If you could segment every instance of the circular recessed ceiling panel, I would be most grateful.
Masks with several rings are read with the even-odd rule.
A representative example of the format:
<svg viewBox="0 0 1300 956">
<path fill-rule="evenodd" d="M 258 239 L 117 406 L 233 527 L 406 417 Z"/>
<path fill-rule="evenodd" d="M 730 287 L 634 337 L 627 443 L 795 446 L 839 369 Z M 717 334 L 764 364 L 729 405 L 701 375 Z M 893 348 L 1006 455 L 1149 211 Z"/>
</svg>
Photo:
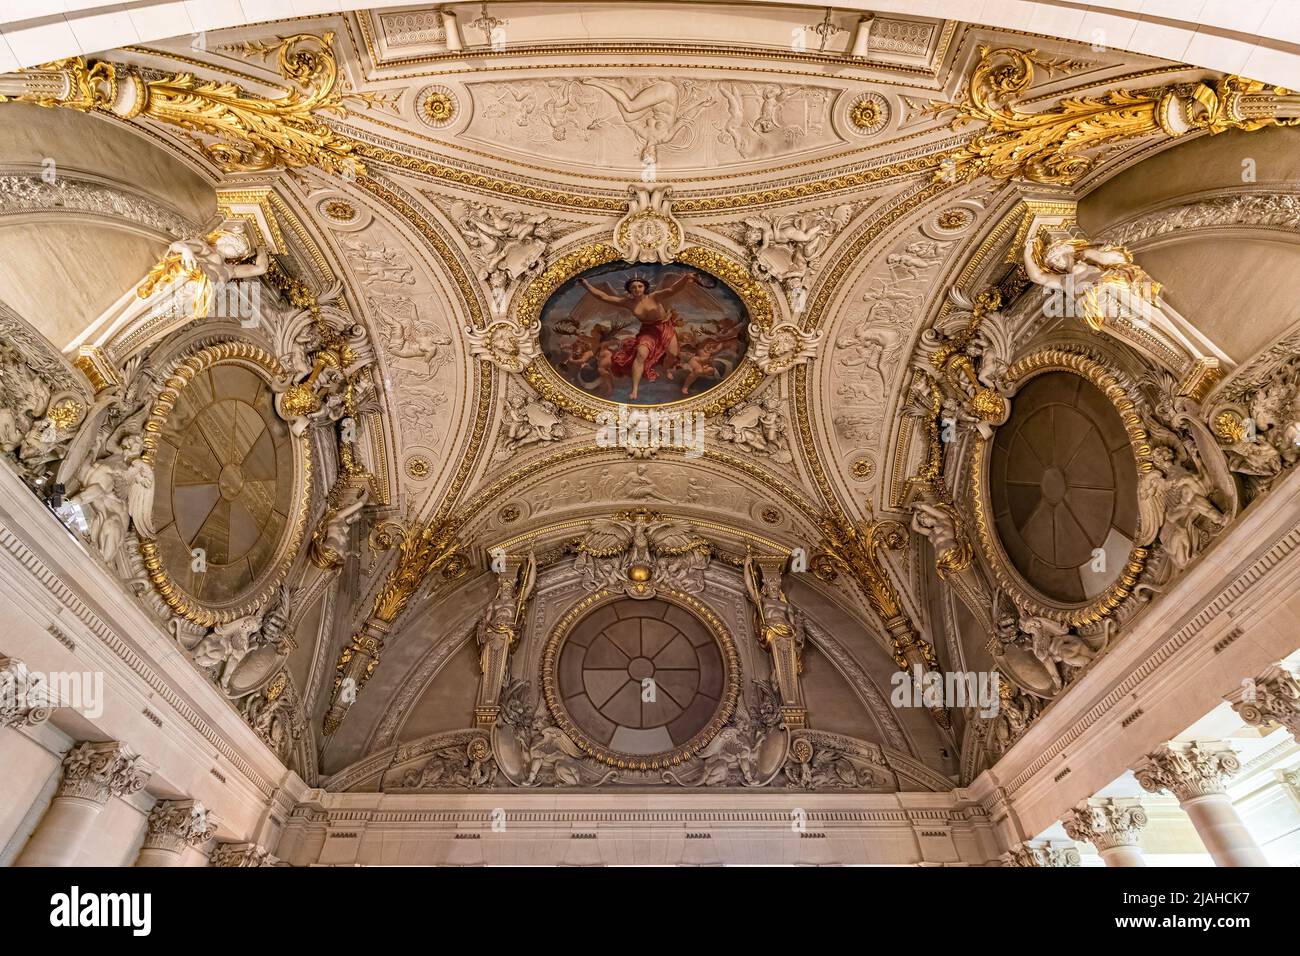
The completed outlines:
<svg viewBox="0 0 1300 956">
<path fill-rule="evenodd" d="M 709 741 L 734 709 L 738 687 L 738 668 L 730 638 L 715 617 L 701 603 L 680 597 L 673 599 L 616 599 L 591 608 L 590 599 L 565 617 L 547 645 L 543 678 L 547 699 L 559 724 L 585 750 L 603 761 L 620 766 L 663 766 L 681 762 Z"/>
<path fill-rule="evenodd" d="M 996 431 L 989 454 L 988 487 L 993 523 L 1005 555 L 1023 580 L 1050 601 L 1069 606 L 1086 604 L 1104 592 L 1125 572 L 1137 525 L 1137 464 L 1125 422 L 1111 401 L 1086 378 L 1069 372 L 1055 371 L 1034 377 L 1016 394 L 1010 419 Z"/>
<path fill-rule="evenodd" d="M 207 348 L 182 364 L 157 402 L 150 420 L 157 427 L 149 436 L 148 449 L 155 476 L 154 515 L 155 539 L 142 543 L 142 553 L 158 590 L 177 612 L 204 624 L 241 615 L 256 606 L 282 578 L 303 535 L 309 468 L 305 441 L 295 440 L 274 407 L 269 378 L 275 360 L 255 349 L 234 343 Z"/>
</svg>

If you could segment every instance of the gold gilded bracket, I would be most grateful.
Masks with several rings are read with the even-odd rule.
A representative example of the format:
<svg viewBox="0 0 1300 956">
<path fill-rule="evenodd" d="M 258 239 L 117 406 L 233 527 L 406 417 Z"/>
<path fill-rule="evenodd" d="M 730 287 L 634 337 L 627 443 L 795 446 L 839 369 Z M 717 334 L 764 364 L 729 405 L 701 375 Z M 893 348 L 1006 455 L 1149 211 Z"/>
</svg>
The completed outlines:
<svg viewBox="0 0 1300 956">
<path fill-rule="evenodd" d="M 962 100 L 929 102 L 925 110 L 936 117 L 954 114 L 950 126 L 955 131 L 977 122 L 985 125 L 970 141 L 947 155 L 934 175 L 936 180 L 969 181 L 984 175 L 999 180 L 1018 179 L 1047 184 L 1072 185 L 1098 162 L 1094 150 L 1117 142 L 1162 133 L 1172 139 L 1201 129 L 1214 134 L 1231 129 L 1254 130 L 1269 126 L 1290 126 L 1300 123 L 1300 95 L 1233 75 L 1191 83 L 1178 83 L 1143 91 L 1113 90 L 1100 96 L 1065 97 L 1056 107 L 1038 112 L 1022 111 L 1014 101 L 1034 84 L 1036 68 L 1050 75 L 1058 64 L 1035 51 L 983 46 Z"/>
<path fill-rule="evenodd" d="M 292 87 L 280 98 L 267 98 L 250 93 L 231 82 L 201 81 L 192 73 L 180 73 L 148 80 L 141 71 L 123 64 L 77 57 L 56 61 L 38 68 L 0 76 L 0 101 L 26 101 L 46 108 L 63 107 L 83 112 L 102 111 L 128 120 L 142 117 L 207 137 L 199 146 L 205 155 L 225 172 L 241 172 L 316 166 L 328 173 L 354 178 L 363 175 L 366 168 L 354 154 L 355 142 L 333 130 L 319 115 L 344 113 L 331 31 L 321 36 L 298 34 L 282 38 L 263 50 L 277 55 L 279 73 Z"/>
</svg>

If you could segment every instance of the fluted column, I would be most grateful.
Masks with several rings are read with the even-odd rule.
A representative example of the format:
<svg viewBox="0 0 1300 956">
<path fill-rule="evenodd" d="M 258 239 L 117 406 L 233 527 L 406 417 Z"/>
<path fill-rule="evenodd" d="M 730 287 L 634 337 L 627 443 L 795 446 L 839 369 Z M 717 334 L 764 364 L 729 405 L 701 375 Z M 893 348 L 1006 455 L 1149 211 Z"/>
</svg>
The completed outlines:
<svg viewBox="0 0 1300 956">
<path fill-rule="evenodd" d="M 1079 867 L 1081 860 L 1078 849 L 1072 846 L 1054 845 L 1048 841 L 1030 840 L 1016 845 L 999 859 L 1003 867 L 1034 867 L 1038 868 Z"/>
<path fill-rule="evenodd" d="M 218 843 L 209 856 L 209 866 L 216 867 L 240 867 L 238 868 L 273 866 L 278 865 L 279 860 L 266 849 L 254 843 Z"/>
<path fill-rule="evenodd" d="M 150 812 L 143 844 L 135 865 L 139 867 L 160 866 L 179 866 L 186 846 L 200 846 L 212 837 L 216 828 L 216 821 L 202 804 L 194 800 L 177 801 L 159 800 Z"/>
<path fill-rule="evenodd" d="M 1170 742 L 1151 754 L 1134 771 L 1140 785 L 1149 792 L 1169 791 L 1177 798 L 1216 864 L 1223 867 L 1268 866 L 1267 860 L 1242 822 L 1225 789 L 1226 780 L 1240 769 L 1240 761 L 1227 744 L 1215 741 L 1201 742 Z"/>
<path fill-rule="evenodd" d="M 26 664 L 21 660 L 0 655 L 0 727 L 17 727 L 34 725 L 47 720 L 51 712 L 51 702 L 46 684 L 29 673 Z"/>
<path fill-rule="evenodd" d="M 1145 867 L 1146 863 L 1139 845 L 1140 832 L 1149 820 L 1139 800 L 1122 798 L 1110 799 L 1093 798 L 1078 805 L 1063 818 L 1063 825 L 1067 834 L 1075 841 L 1092 843 L 1107 867 Z"/>
<path fill-rule="evenodd" d="M 15 862 L 15 866 L 66 866 L 72 864 L 83 842 L 91 835 L 97 818 L 110 797 L 123 796 L 140 790 L 151 772 L 130 748 L 119 742 L 111 741 L 100 743 L 81 742 L 73 746 L 64 757 L 62 778 L 55 797 L 34 833 Z"/>
<path fill-rule="evenodd" d="M 1273 665 L 1255 680 L 1245 682 L 1242 687 L 1225 698 L 1245 723 L 1253 727 L 1269 727 L 1275 723 L 1284 727 L 1296 741 L 1300 743 L 1300 683 L 1291 672 L 1278 665 Z"/>
</svg>

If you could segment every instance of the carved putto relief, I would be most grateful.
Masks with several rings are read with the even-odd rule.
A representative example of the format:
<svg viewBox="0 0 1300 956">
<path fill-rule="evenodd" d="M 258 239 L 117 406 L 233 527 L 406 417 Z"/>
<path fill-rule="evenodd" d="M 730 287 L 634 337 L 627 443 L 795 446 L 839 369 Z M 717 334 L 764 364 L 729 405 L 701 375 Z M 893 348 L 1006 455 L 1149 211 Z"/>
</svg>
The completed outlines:
<svg viewBox="0 0 1300 956">
<path fill-rule="evenodd" d="M 670 469 L 660 469 L 645 463 L 615 463 L 603 467 L 598 471 L 557 478 L 537 486 L 531 494 L 532 514 L 537 515 L 598 502 L 628 502 L 653 507 L 657 504 L 676 504 L 710 508 L 721 507 L 733 510 L 746 499 L 746 492 L 736 482 L 714 475 L 690 474 Z"/>
<path fill-rule="evenodd" d="M 502 424 L 500 440 L 500 451 L 506 455 L 511 455 L 533 446 L 550 444 L 566 437 L 568 433 L 563 415 L 554 402 L 535 397 L 531 391 L 516 387 L 507 394 L 502 410 Z"/>
<path fill-rule="evenodd" d="M 503 315 L 508 305 L 508 296 L 517 283 L 541 271 L 544 266 L 544 257 L 553 234 L 549 216 L 545 214 L 530 214 L 475 202 L 457 202 L 452 205 L 452 218 L 481 265 L 480 277 L 490 286 L 493 314 Z"/>
<path fill-rule="evenodd" d="M 841 141 L 828 124 L 829 105 L 836 91 L 827 87 L 754 81 L 651 77 L 586 77 L 482 82 L 470 85 L 476 112 L 467 134 L 481 141 L 562 162 L 628 169 L 660 167 L 667 169 L 704 167 L 764 160 L 832 146 Z"/>
<path fill-rule="evenodd" d="M 716 433 L 717 439 L 727 447 L 738 453 L 749 453 L 764 457 L 777 464 L 786 465 L 794 461 L 789 438 L 790 428 L 780 399 L 776 392 L 770 390 L 760 399 L 742 403 L 727 412 Z"/>
<path fill-rule="evenodd" d="M 375 330 L 389 360 L 389 373 L 402 400 L 394 406 L 409 442 L 434 448 L 441 440 L 449 396 L 448 372 L 454 368 L 454 341 L 444 318 L 431 312 L 440 301 L 404 250 L 367 234 L 367 238 L 346 238 L 342 244 L 347 253 L 349 265 L 361 279 L 364 298 L 372 316 Z"/>
<path fill-rule="evenodd" d="M 831 419 L 836 433 L 843 441 L 853 445 L 872 444 L 879 436 L 885 405 L 884 399 L 919 316 L 926 292 L 926 281 L 940 264 L 951 243 L 920 237 L 901 242 L 885 256 L 885 271 L 869 280 L 859 306 L 851 307 L 850 318 L 836 331 L 830 377 L 830 405 L 836 409 Z"/>
<path fill-rule="evenodd" d="M 797 214 L 752 216 L 745 219 L 744 243 L 750 257 L 750 268 L 755 277 L 780 282 L 792 295 L 808 286 L 811 273 L 836 233 L 848 223 L 854 208 L 846 203 L 830 209 Z"/>
</svg>

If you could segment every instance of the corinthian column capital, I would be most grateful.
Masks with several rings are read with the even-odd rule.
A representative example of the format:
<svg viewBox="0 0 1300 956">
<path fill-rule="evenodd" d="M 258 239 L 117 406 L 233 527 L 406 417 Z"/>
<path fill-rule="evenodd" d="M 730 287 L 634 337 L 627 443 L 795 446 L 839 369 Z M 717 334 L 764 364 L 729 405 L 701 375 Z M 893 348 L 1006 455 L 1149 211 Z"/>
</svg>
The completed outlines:
<svg viewBox="0 0 1300 956">
<path fill-rule="evenodd" d="M 1227 744 L 1217 741 L 1170 742 L 1151 754 L 1133 771 L 1144 790 L 1153 793 L 1169 791 L 1181 802 L 1198 797 L 1225 792 L 1226 781 L 1240 769 L 1240 760 Z"/>
<path fill-rule="evenodd" d="M 1253 681 L 1244 681 L 1241 688 L 1225 698 L 1246 724 L 1255 727 L 1264 727 L 1276 723 L 1284 727 L 1296 741 L 1300 741 L 1300 681 L 1289 671 L 1275 664 Z"/>
<path fill-rule="evenodd" d="M 51 715 L 49 690 L 44 681 L 30 675 L 25 663 L 21 660 L 0 655 L 0 727 L 16 727 L 41 723 Z"/>
<path fill-rule="evenodd" d="M 1140 833 L 1148 821 L 1147 813 L 1137 800 L 1093 798 L 1078 805 L 1062 819 L 1063 827 L 1070 838 L 1078 842 L 1091 842 L 1099 852 L 1121 846 L 1138 846 Z"/>
<path fill-rule="evenodd" d="M 1031 840 L 1016 845 L 1001 857 L 1001 864 L 1006 867 L 1033 867 L 1037 868 L 1076 867 L 1081 863 L 1080 854 L 1076 847 L 1054 845 L 1047 841 Z"/>
<path fill-rule="evenodd" d="M 216 831 L 216 821 L 202 804 L 194 800 L 176 801 L 159 800 L 150 811 L 143 844 L 144 848 L 164 850 L 179 854 L 187 846 L 198 846 L 210 839 Z"/>
<path fill-rule="evenodd" d="M 136 753 L 119 741 L 98 742 L 84 742 L 74 745 L 65 756 L 63 762 L 63 775 L 56 795 L 60 797 L 76 797 L 103 804 L 111 797 L 118 797 L 133 793 L 142 789 L 151 772 Z"/>
<path fill-rule="evenodd" d="M 278 864 L 278 859 L 263 847 L 250 843 L 219 843 L 212 851 L 209 857 L 209 865 L 213 867 L 237 867 L 241 868 L 274 866 Z"/>
</svg>

